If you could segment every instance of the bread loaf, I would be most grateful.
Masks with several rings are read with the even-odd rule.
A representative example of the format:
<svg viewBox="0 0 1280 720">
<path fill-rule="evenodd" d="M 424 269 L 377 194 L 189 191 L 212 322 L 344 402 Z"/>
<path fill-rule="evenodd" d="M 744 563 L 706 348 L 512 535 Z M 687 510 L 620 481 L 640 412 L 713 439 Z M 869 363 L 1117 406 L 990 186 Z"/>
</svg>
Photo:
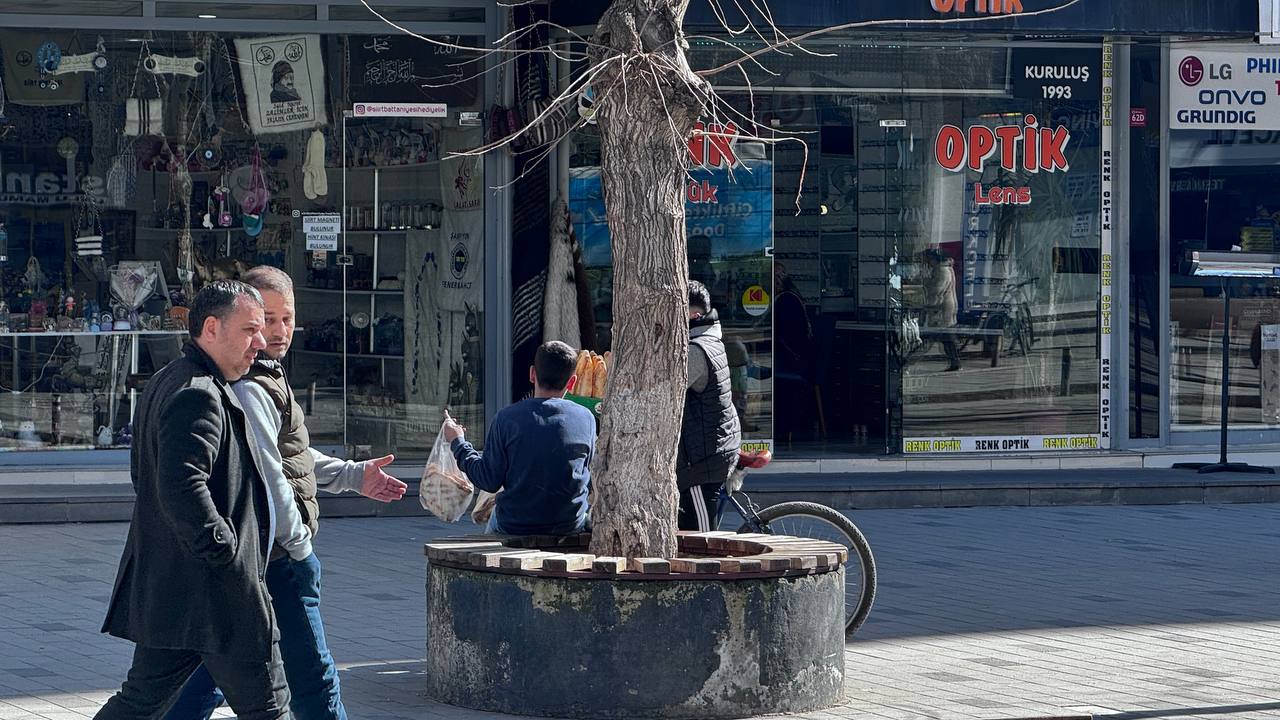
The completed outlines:
<svg viewBox="0 0 1280 720">
<path fill-rule="evenodd" d="M 593 392 L 592 397 L 603 398 L 605 392 L 607 381 L 607 366 L 603 358 L 598 355 L 593 355 L 592 360 L 592 376 L 593 380 L 592 385 Z"/>
</svg>

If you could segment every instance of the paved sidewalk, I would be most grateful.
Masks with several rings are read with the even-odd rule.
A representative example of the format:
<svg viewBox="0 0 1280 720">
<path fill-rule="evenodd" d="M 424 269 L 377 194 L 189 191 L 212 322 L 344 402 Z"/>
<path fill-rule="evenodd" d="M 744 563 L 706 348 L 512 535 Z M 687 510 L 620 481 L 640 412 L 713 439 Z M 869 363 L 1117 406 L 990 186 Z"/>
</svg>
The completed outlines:
<svg viewBox="0 0 1280 720">
<path fill-rule="evenodd" d="M 1280 719 L 1280 504 L 1065 508 L 995 508 L 861 511 L 854 514 L 878 554 L 881 592 L 866 627 L 846 649 L 848 701 L 843 707 L 804 718 L 913 718 L 980 719 L 1077 716 L 1087 712 L 1108 720 L 1149 718 Z M 90 717 L 123 679 L 132 645 L 97 634 L 127 528 L 124 524 L 58 525 L 0 526 L 0 720 L 65 720 Z M 316 543 L 325 565 L 326 620 L 352 720 L 503 717 L 437 705 L 420 696 L 423 640 L 423 540 L 451 530 L 439 521 L 420 518 L 326 520 Z"/>
</svg>

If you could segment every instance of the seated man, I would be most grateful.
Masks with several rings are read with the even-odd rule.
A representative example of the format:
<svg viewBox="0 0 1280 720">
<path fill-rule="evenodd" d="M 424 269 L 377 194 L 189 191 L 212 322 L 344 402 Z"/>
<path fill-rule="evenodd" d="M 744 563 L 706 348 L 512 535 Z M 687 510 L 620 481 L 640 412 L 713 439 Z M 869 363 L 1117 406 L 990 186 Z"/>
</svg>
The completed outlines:
<svg viewBox="0 0 1280 720">
<path fill-rule="evenodd" d="M 477 488 L 499 494 L 486 531 L 511 535 L 562 535 L 585 531 L 588 517 L 589 466 L 595 444 L 595 420 L 589 410 L 563 397 L 576 383 L 575 369 L 577 358 L 575 351 L 564 342 L 550 341 L 539 347 L 529 374 L 534 386 L 534 396 L 505 408 L 496 415 L 487 434 L 483 457 L 465 438 L 465 429 L 448 417 L 443 428 L 459 466 Z"/>
</svg>

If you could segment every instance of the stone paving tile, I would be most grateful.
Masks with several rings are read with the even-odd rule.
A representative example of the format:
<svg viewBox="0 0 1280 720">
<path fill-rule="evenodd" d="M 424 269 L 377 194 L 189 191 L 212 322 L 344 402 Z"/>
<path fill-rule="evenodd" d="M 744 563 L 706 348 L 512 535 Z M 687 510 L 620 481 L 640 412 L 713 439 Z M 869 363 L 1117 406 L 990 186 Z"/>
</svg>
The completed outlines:
<svg viewBox="0 0 1280 720">
<path fill-rule="evenodd" d="M 852 514 L 875 550 L 882 584 L 871 618 L 846 650 L 846 702 L 840 707 L 801 716 L 804 720 L 887 719 L 1003 720 L 1089 711 L 1100 720 L 1280 718 L 1280 591 L 1280 505 L 1199 505 L 1183 507 L 995 508 L 861 511 Z M 90 717 L 121 682 L 132 646 L 97 633 L 127 528 L 124 524 L 0 526 L 0 720 L 70 720 Z M 325 568 L 325 613 L 333 654 L 338 657 L 348 712 L 359 720 L 474 720 L 509 717 L 442 706 L 423 698 L 423 541 L 458 529 L 424 517 L 328 520 L 316 543 Z M 232 717 L 225 707 L 215 717 Z"/>
</svg>

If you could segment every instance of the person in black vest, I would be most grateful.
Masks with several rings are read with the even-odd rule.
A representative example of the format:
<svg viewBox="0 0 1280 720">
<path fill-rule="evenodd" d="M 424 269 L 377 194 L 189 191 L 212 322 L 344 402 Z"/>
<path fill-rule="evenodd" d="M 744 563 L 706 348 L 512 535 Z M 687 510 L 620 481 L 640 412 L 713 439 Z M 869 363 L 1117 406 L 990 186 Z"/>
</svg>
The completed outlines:
<svg viewBox="0 0 1280 720">
<path fill-rule="evenodd" d="M 103 631 L 136 643 L 132 666 L 122 687 L 95 716 L 100 720 L 148 719 L 162 708 L 202 662 L 225 692 L 227 700 L 240 719 L 271 720 L 288 716 L 289 695 L 276 642 L 276 628 L 264 576 L 273 536 L 274 509 L 251 452 L 244 413 L 230 385 L 246 374 L 260 350 L 265 349 L 263 300 L 258 291 L 238 281 L 214 281 L 194 296 L 189 311 L 190 341 L 182 357 L 158 371 L 147 384 L 136 413 L 136 438 L 131 449 L 131 479 L 137 499 Z"/>
<path fill-rule="evenodd" d="M 719 489 L 734 468 L 741 443 L 740 423 L 733 403 L 729 364 L 718 315 L 712 306 L 709 290 L 700 281 L 690 281 L 688 290 L 690 335 L 688 359 L 688 380 L 677 460 L 677 480 L 680 493 L 678 524 L 681 530 L 714 530 L 719 523 L 715 513 Z"/>
</svg>

